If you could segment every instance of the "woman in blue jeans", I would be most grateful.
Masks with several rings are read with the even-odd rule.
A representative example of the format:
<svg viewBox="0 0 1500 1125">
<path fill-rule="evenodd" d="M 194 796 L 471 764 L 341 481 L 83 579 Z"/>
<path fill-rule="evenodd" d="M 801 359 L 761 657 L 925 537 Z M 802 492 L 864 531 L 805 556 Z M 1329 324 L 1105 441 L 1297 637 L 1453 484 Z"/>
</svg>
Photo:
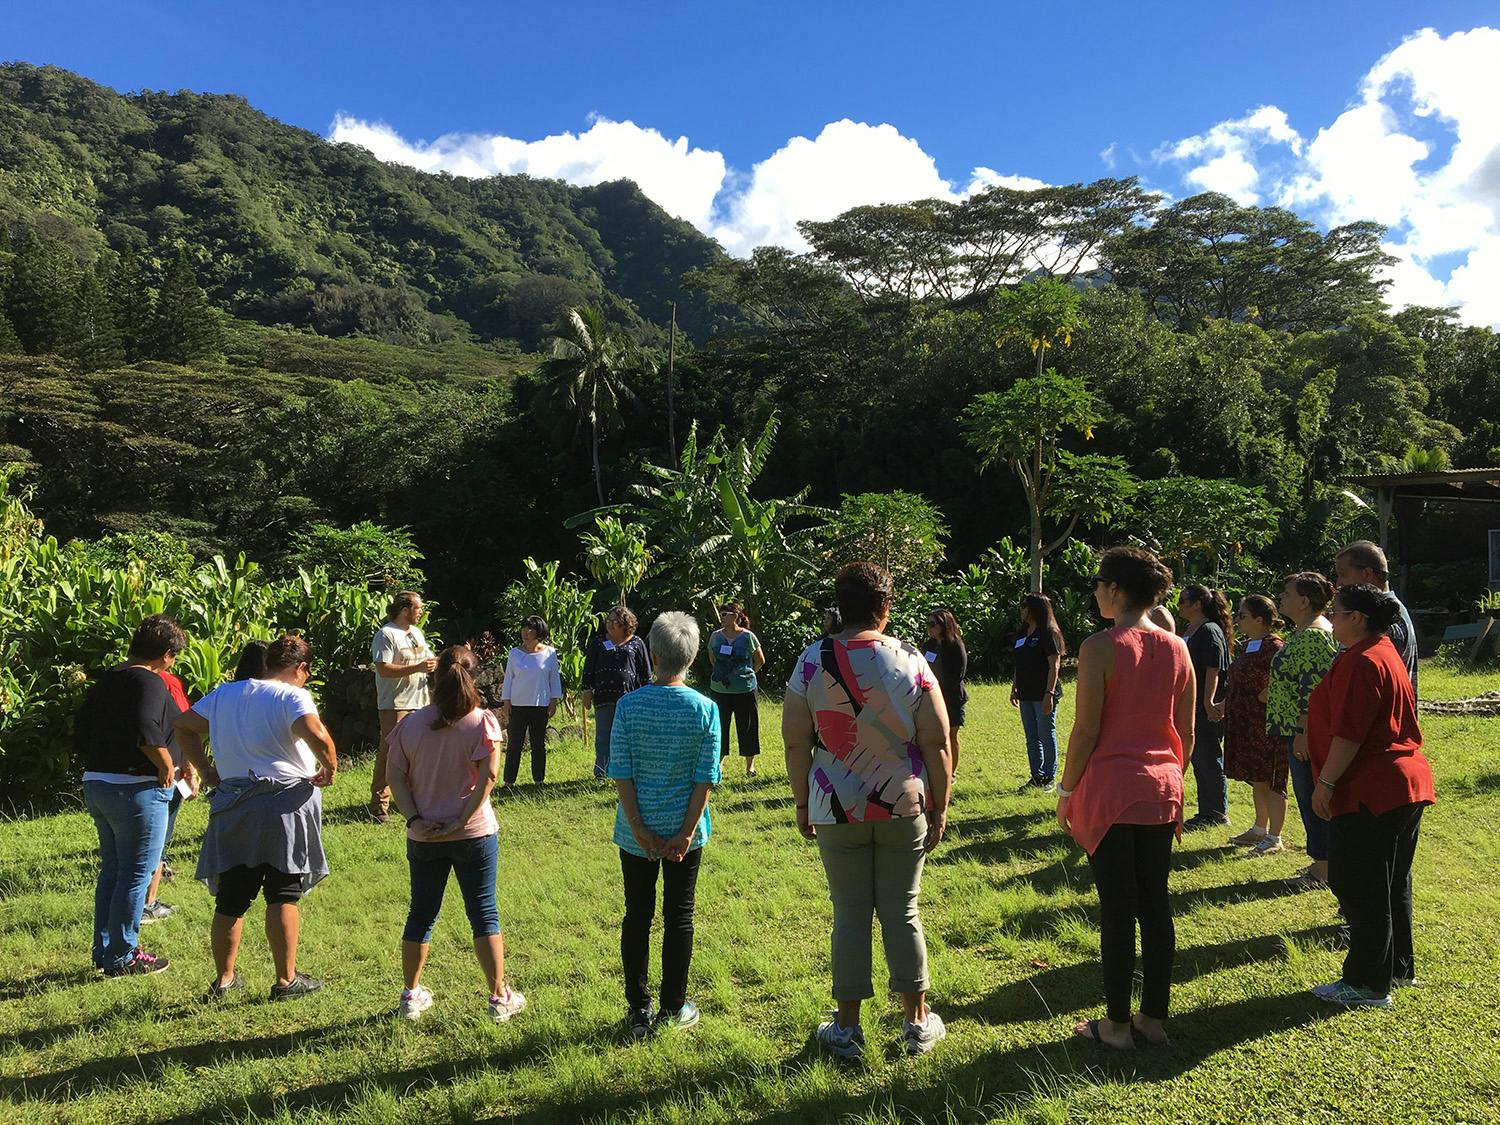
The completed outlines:
<svg viewBox="0 0 1500 1125">
<path fill-rule="evenodd" d="M 411 904 L 403 937 L 402 956 L 405 985 L 399 1004 L 399 1016 L 414 1021 L 433 1005 L 433 994 L 419 983 L 450 872 L 456 876 L 473 932 L 475 951 L 489 988 L 489 1016 L 502 1023 L 525 1008 L 525 997 L 506 984 L 503 940 L 495 897 L 498 857 L 498 826 L 489 799 L 499 768 L 501 728 L 494 714 L 484 708 L 472 676 L 478 661 L 469 646 L 450 646 L 440 654 L 432 682 L 432 702 L 397 725 L 388 738 L 388 780 L 394 805 L 407 819 Z"/>
<path fill-rule="evenodd" d="M 1039 788 L 1051 793 L 1054 787 L 1057 768 L 1057 748 L 1055 726 L 1055 709 L 1062 695 L 1059 680 L 1061 659 L 1066 653 L 1066 643 L 1058 626 L 1050 599 L 1041 594 L 1029 594 L 1022 601 L 1021 618 L 1022 632 L 1014 644 L 1015 677 L 1009 701 L 1020 710 L 1031 776 L 1021 789 Z"/>
<path fill-rule="evenodd" d="M 76 750 L 86 765 L 83 780 L 84 798 L 99 835 L 100 865 L 96 883 L 92 961 L 108 977 L 151 974 L 168 968 L 167 959 L 137 948 L 140 922 L 152 876 L 160 862 L 177 775 L 171 751 L 174 720 L 179 712 L 160 674 L 169 670 L 186 644 L 183 632 L 170 616 L 154 614 L 144 620 L 131 641 L 126 662 L 103 673 L 89 689 L 74 723 Z"/>
</svg>

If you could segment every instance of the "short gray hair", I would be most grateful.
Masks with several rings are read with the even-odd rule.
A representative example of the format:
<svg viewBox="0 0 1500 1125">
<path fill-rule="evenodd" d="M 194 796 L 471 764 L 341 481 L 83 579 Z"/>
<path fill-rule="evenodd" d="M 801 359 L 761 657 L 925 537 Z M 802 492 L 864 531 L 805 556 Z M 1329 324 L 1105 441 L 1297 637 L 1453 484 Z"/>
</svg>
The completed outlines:
<svg viewBox="0 0 1500 1125">
<path fill-rule="evenodd" d="M 649 648 L 655 664 L 654 678 L 659 682 L 675 678 L 685 673 L 696 658 L 700 642 L 700 630 L 695 618 L 683 612 L 667 612 L 656 616 L 649 633 Z"/>
</svg>

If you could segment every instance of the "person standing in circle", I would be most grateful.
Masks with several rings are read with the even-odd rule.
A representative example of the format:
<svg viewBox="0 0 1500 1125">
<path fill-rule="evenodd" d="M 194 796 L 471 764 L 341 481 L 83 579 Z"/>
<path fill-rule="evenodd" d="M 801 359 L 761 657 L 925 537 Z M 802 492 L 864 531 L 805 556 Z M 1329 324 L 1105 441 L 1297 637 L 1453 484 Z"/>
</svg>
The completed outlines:
<svg viewBox="0 0 1500 1125">
<path fill-rule="evenodd" d="M 373 637 L 372 648 L 379 720 L 379 741 L 373 774 L 369 813 L 375 821 L 382 824 L 388 820 L 390 796 L 386 781 L 387 741 L 396 724 L 413 711 L 430 703 L 428 675 L 436 669 L 436 658 L 418 624 L 424 610 L 422 595 L 412 591 L 402 591 L 393 598 L 386 623 Z"/>
<path fill-rule="evenodd" d="M 420 983 L 450 872 L 457 880 L 471 927 L 475 952 L 488 990 L 490 1019 L 503 1023 L 526 1007 L 525 997 L 506 984 L 504 942 L 496 900 L 498 825 L 489 797 L 496 779 L 501 737 L 499 721 L 483 704 L 473 678 L 479 663 L 469 646 L 451 646 L 441 654 L 433 680 L 434 701 L 392 732 L 389 768 L 394 804 L 407 820 L 407 854 L 411 887 L 410 906 L 402 940 L 403 987 L 398 1012 L 402 1019 L 417 1020 L 433 1003 L 433 993 Z"/>
<path fill-rule="evenodd" d="M 531 773 L 534 784 L 541 785 L 545 780 L 547 723 L 558 709 L 562 694 L 557 650 L 549 644 L 550 628 L 542 617 L 534 615 L 523 620 L 521 627 L 521 645 L 509 651 L 502 688 L 502 712 L 505 726 L 511 733 L 505 754 L 503 784 L 508 789 L 514 786 L 519 770 L 521 755 L 529 739 L 531 746 Z"/>
<path fill-rule="evenodd" d="M 609 610 L 604 619 L 604 630 L 591 641 L 586 651 L 581 677 L 582 701 L 584 708 L 593 710 L 595 719 L 595 752 L 594 775 L 596 779 L 607 780 L 613 721 L 617 704 L 623 696 L 650 682 L 652 674 L 649 653 L 645 642 L 636 634 L 637 618 L 626 606 L 620 605 Z"/>
<path fill-rule="evenodd" d="M 1184 829 L 1190 831 L 1229 824 L 1227 805 L 1227 780 L 1224 769 L 1222 712 L 1218 708 L 1234 640 L 1233 625 L 1227 600 L 1221 592 L 1195 584 L 1183 588 L 1179 602 L 1179 614 L 1186 627 L 1183 636 L 1192 660 L 1197 686 L 1197 712 L 1195 724 L 1195 749 L 1192 762 L 1197 791 L 1197 813 L 1186 821 Z"/>
<path fill-rule="evenodd" d="M 1049 793 L 1054 791 L 1058 756 L 1055 729 L 1055 709 L 1061 698 L 1060 671 L 1061 659 L 1066 653 L 1066 644 L 1057 623 L 1050 599 L 1041 594 L 1029 594 L 1022 600 L 1021 621 L 1023 631 L 1014 644 L 1015 677 L 1009 701 L 1020 710 L 1031 776 L 1021 789 L 1040 788 Z"/>
<path fill-rule="evenodd" d="M 736 601 L 719 606 L 721 626 L 709 636 L 709 650 L 711 659 L 710 694 L 719 709 L 721 738 L 721 761 L 729 755 L 731 718 L 736 726 L 740 755 L 746 759 L 746 776 L 757 777 L 756 759 L 760 752 L 758 715 L 757 672 L 765 663 L 764 653 L 741 603 Z"/>
<path fill-rule="evenodd" d="M 938 609 L 929 614 L 926 623 L 927 635 L 921 650 L 943 694 L 949 717 L 949 752 L 950 781 L 956 778 L 959 759 L 959 728 L 964 724 L 969 693 L 965 683 L 967 671 L 967 653 L 960 628 L 952 612 L 946 609 Z"/>
<path fill-rule="evenodd" d="M 163 678 L 187 643 L 174 618 L 159 614 L 146 617 L 130 641 L 126 662 L 101 674 L 87 692 L 74 723 L 75 748 L 84 763 L 83 798 L 99 835 L 99 867 L 95 887 L 92 963 L 107 977 L 153 974 L 168 969 L 168 960 L 140 949 L 137 943 L 148 888 L 159 865 L 178 771 L 173 758 L 173 721 L 179 713 Z"/>
<path fill-rule="evenodd" d="M 1073 1035 L 1117 1049 L 1133 1049 L 1136 1034 L 1153 1044 L 1164 1044 L 1176 943 L 1168 881 L 1173 841 L 1182 819 L 1184 768 L 1194 751 L 1195 681 L 1187 648 L 1181 639 L 1157 627 L 1148 614 L 1170 585 L 1171 573 L 1152 553 L 1119 546 L 1103 553 L 1094 580 L 1094 596 L 1100 615 L 1113 624 L 1084 641 L 1079 651 L 1074 722 L 1057 791 L 1057 820 L 1087 852 L 1099 899 L 1100 953 L 1107 1014 L 1075 1024 Z M 1137 924 L 1139 928 L 1142 969 L 1141 1003 L 1134 1016 L 1131 1011 Z"/>
<path fill-rule="evenodd" d="M 1267 731 L 1282 742 L 1287 754 L 1291 785 L 1304 827 L 1309 865 L 1291 881 L 1296 890 L 1313 890 L 1328 887 L 1328 823 L 1313 812 L 1312 803 L 1314 784 L 1307 743 L 1307 713 L 1312 692 L 1329 670 L 1340 647 L 1333 635 L 1331 623 L 1324 614 L 1334 595 L 1334 585 L 1321 573 L 1305 571 L 1287 575 L 1280 603 L 1281 614 L 1296 627 L 1281 650 L 1273 658 L 1267 700 Z"/>
<path fill-rule="evenodd" d="M 1254 595 L 1242 599 L 1237 614 L 1238 628 L 1246 639 L 1243 650 L 1230 666 L 1225 701 L 1214 711 L 1224 722 L 1225 776 L 1252 784 L 1255 821 L 1248 829 L 1230 838 L 1232 844 L 1251 846 L 1253 856 L 1275 854 L 1284 851 L 1280 835 L 1286 817 L 1288 768 L 1284 744 L 1267 733 L 1266 713 L 1272 664 L 1284 643 L 1273 631 L 1278 620 L 1274 604 L 1266 596 Z"/>
<path fill-rule="evenodd" d="M 1308 715 L 1308 747 L 1315 778 L 1313 812 L 1330 823 L 1329 878 L 1349 926 L 1349 944 L 1340 979 L 1312 989 L 1317 998 L 1346 1006 L 1390 1007 L 1392 988 L 1416 984 L 1412 908 L 1412 868 L 1424 808 L 1436 801 L 1431 767 L 1423 752 L 1414 691 L 1403 657 L 1387 634 L 1404 610 L 1393 594 L 1370 583 L 1339 587 L 1331 614 L 1334 636 L 1344 647 L 1311 696 Z"/>
</svg>

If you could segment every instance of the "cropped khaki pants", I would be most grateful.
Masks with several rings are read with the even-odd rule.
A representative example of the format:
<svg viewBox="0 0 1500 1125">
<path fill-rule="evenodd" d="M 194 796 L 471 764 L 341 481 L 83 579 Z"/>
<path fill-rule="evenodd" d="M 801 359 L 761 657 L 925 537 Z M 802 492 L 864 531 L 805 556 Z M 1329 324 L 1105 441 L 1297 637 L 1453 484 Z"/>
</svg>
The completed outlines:
<svg viewBox="0 0 1500 1125">
<path fill-rule="evenodd" d="M 879 916 L 891 990 L 902 993 L 925 992 L 929 986 L 925 938 L 918 912 L 920 881 L 925 858 L 926 818 L 921 815 L 915 817 L 816 826 L 816 838 L 829 885 L 834 917 L 832 936 L 833 997 L 837 1000 L 862 1000 L 872 997 L 872 917 Z"/>
</svg>

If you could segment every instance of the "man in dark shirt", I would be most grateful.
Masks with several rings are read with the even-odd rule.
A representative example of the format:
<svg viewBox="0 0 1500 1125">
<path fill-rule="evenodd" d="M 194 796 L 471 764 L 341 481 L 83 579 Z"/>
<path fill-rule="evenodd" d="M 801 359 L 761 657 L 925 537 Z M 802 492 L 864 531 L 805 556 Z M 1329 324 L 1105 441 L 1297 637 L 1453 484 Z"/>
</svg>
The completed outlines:
<svg viewBox="0 0 1500 1125">
<path fill-rule="evenodd" d="M 582 700 L 585 708 L 593 707 L 595 717 L 595 778 L 607 779 L 610 740 L 616 703 L 623 695 L 651 681 L 651 669 L 649 655 L 644 641 L 635 634 L 637 619 L 629 609 L 622 605 L 612 609 L 606 614 L 603 633 L 595 637 L 587 649 L 581 678 Z"/>
<path fill-rule="evenodd" d="M 1390 593 L 1388 561 L 1383 549 L 1371 541 L 1360 540 L 1352 543 L 1339 553 L 1335 560 L 1336 581 L 1339 587 L 1367 584 Z M 1396 598 L 1399 614 L 1387 633 L 1407 669 L 1414 695 L 1418 695 L 1418 639 L 1412 618 L 1404 604 Z"/>
</svg>

